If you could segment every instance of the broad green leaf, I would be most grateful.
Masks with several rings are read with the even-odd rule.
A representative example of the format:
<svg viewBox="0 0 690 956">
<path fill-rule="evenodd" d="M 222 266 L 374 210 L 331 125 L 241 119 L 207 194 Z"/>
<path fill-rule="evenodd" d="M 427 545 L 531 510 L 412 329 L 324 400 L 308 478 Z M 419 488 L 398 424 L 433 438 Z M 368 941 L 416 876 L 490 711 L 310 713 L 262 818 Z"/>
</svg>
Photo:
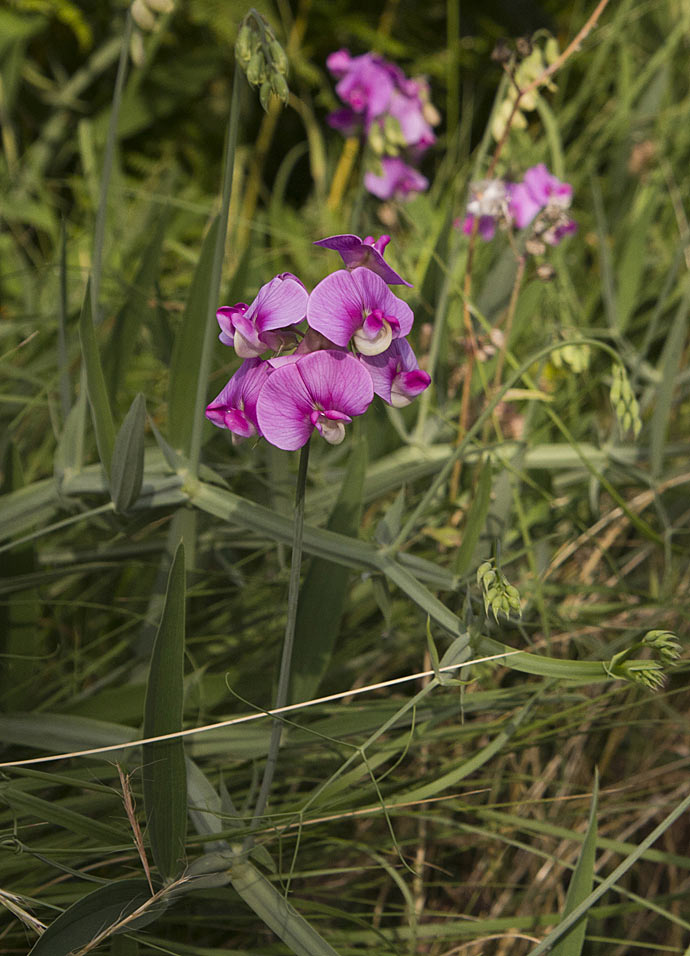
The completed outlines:
<svg viewBox="0 0 690 956">
<path fill-rule="evenodd" d="M 180 738 L 145 745 L 142 763 L 144 803 L 153 857 L 163 879 L 167 881 L 180 873 L 185 850 L 187 803 L 187 785 L 183 742 Z M 185 589 L 184 546 L 180 542 L 172 562 L 162 617 L 154 643 L 146 693 L 143 735 L 149 737 L 173 733 L 182 729 L 185 622 Z"/>
<path fill-rule="evenodd" d="M 292 660 L 292 677 L 289 701 L 294 702 L 306 700 L 314 696 L 331 660 L 339 631 L 348 587 L 349 571 L 346 567 L 318 559 L 312 559 L 299 595 Z M 352 447 L 349 465 L 343 478 L 340 494 L 327 526 L 330 531 L 356 538 L 361 518 L 363 481 L 366 467 L 366 443 L 360 440 Z"/>
<path fill-rule="evenodd" d="M 455 571 L 460 577 L 470 569 L 480 534 L 484 527 L 489 508 L 492 482 L 492 469 L 491 462 L 487 460 L 483 465 L 479 476 L 473 500 L 466 519 L 462 542 L 457 553 L 455 563 Z"/>
<path fill-rule="evenodd" d="M 189 456 L 195 419 L 204 412 L 196 406 L 197 387 L 200 371 L 205 332 L 210 321 L 210 312 L 215 312 L 216 304 L 209 299 L 215 249 L 219 226 L 219 218 L 215 217 L 204 239 L 198 263 L 192 281 L 184 312 L 182 324 L 177 333 L 173 354 L 169 390 L 169 423 L 168 438 L 173 447 Z"/>
<path fill-rule="evenodd" d="M 111 495 L 116 511 L 125 512 L 136 502 L 141 489 L 144 470 L 144 454 L 146 411 L 144 395 L 137 393 L 118 433 L 114 445 L 110 479 Z"/>
<path fill-rule="evenodd" d="M 254 912 L 290 949 L 297 956 L 337 956 L 337 952 L 326 941 L 297 911 L 294 907 L 262 874 L 254 865 L 247 861 L 234 864 L 230 871 L 230 882 L 237 893 Z"/>
<path fill-rule="evenodd" d="M 99 455 L 106 474 L 110 477 L 113 450 L 115 439 L 115 429 L 98 350 L 92 313 L 90 281 L 86 289 L 79 324 L 79 333 L 86 374 L 86 382 Z"/>
<path fill-rule="evenodd" d="M 112 932 L 122 932 L 145 926 L 159 917 L 163 908 L 159 902 L 130 922 L 122 924 L 124 920 L 143 906 L 151 897 L 150 889 L 144 880 L 131 879 L 112 882 L 99 888 L 76 902 L 50 924 L 31 950 L 28 956 L 70 956 L 93 941 L 112 926 Z"/>
<path fill-rule="evenodd" d="M 566 897 L 563 914 L 565 918 L 592 892 L 594 878 L 594 868 L 597 837 L 598 772 L 598 770 L 596 771 L 588 826 L 578 862 L 571 877 Z M 587 916 L 586 914 L 556 943 L 551 952 L 551 956 L 581 956 L 587 927 Z"/>
</svg>

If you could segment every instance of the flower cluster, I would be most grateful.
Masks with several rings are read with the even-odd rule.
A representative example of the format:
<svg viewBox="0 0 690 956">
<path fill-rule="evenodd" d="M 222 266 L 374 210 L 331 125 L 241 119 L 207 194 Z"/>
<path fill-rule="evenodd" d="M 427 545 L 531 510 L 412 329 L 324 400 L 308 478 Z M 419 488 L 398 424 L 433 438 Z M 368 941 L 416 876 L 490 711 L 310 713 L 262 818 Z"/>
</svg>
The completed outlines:
<svg viewBox="0 0 690 956">
<path fill-rule="evenodd" d="M 566 236 L 576 231 L 577 225 L 568 213 L 572 197 L 572 186 L 561 181 L 549 171 L 543 163 L 526 170 L 522 182 L 512 183 L 500 179 L 486 180 L 471 184 L 467 213 L 463 225 L 463 231 L 467 234 L 472 234 L 476 224 L 479 235 L 487 241 L 493 238 L 497 227 L 524 229 L 531 225 L 529 240 L 535 245 L 556 245 Z"/>
<path fill-rule="evenodd" d="M 405 198 L 412 193 L 427 190 L 428 180 L 416 169 L 421 157 L 435 139 L 432 127 L 440 121 L 439 114 L 430 102 L 428 83 L 423 78 L 409 79 L 400 68 L 373 52 L 354 57 L 344 49 L 333 53 L 327 59 L 327 67 L 337 80 L 336 92 L 346 106 L 327 117 L 329 124 L 347 136 L 363 135 L 376 158 L 372 168 L 365 173 L 364 182 L 366 189 L 380 199 Z"/>
<path fill-rule="evenodd" d="M 309 294 L 299 278 L 289 273 L 279 274 L 262 287 L 252 303 L 219 308 L 220 341 L 232 347 L 245 361 L 206 409 L 206 417 L 217 426 L 231 430 L 234 440 L 259 435 L 281 449 L 294 450 L 306 444 L 315 428 L 328 443 L 339 444 L 352 417 L 364 413 L 376 394 L 391 406 L 403 407 L 428 387 L 431 377 L 420 368 L 406 337 L 412 328 L 413 314 L 409 306 L 389 290 L 388 285 L 407 284 L 385 261 L 382 254 L 390 237 L 360 239 L 350 234 L 320 239 L 316 244 L 339 252 L 346 267 L 327 276 Z M 298 328 L 306 317 L 307 330 Z"/>
</svg>

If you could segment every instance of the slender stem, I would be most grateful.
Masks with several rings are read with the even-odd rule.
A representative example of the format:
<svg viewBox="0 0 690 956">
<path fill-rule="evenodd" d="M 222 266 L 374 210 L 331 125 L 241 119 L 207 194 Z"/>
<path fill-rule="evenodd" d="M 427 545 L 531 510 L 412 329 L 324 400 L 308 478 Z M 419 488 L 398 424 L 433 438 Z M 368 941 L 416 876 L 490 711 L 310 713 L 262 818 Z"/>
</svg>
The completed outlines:
<svg viewBox="0 0 690 956">
<path fill-rule="evenodd" d="M 290 678 L 299 593 L 300 575 L 301 570 L 306 486 L 310 441 L 301 448 L 295 498 L 294 530 L 288 598 L 287 617 L 279 677 L 275 703 L 275 708 L 282 708 L 287 700 Z M 253 816 L 253 824 L 257 823 L 263 815 L 267 802 L 275 771 L 282 729 L 282 722 L 274 719 L 263 778 Z"/>
</svg>

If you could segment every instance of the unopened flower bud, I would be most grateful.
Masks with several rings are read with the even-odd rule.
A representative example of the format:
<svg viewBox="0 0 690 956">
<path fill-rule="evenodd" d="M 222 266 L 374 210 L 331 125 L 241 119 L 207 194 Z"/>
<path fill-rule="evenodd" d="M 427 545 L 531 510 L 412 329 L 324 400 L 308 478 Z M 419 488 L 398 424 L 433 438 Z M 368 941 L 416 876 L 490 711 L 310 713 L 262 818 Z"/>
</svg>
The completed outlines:
<svg viewBox="0 0 690 956">
<path fill-rule="evenodd" d="M 268 41 L 268 47 L 273 65 L 280 74 L 286 75 L 288 70 L 288 59 L 282 47 L 274 37 L 270 37 Z"/>
<path fill-rule="evenodd" d="M 539 279 L 545 282 L 551 281 L 555 278 L 556 272 L 553 266 L 549 263 L 541 263 L 537 268 L 536 272 Z"/>
<path fill-rule="evenodd" d="M 131 14 L 133 19 L 139 28 L 145 31 L 150 31 L 154 29 L 155 25 L 155 18 L 149 7 L 145 4 L 144 0 L 135 0 L 131 7 Z"/>
<path fill-rule="evenodd" d="M 269 107 L 272 93 L 271 83 L 266 79 L 261 85 L 259 93 L 260 102 L 263 109 L 267 112 Z"/>
<path fill-rule="evenodd" d="M 252 51 L 252 43 L 253 35 L 250 26 L 245 22 L 241 27 L 238 34 L 235 45 L 235 54 L 238 61 L 242 67 L 246 70 L 251 59 Z"/>
<path fill-rule="evenodd" d="M 265 60 L 262 50 L 256 50 L 252 55 L 246 71 L 247 79 L 251 85 L 256 86 L 265 81 L 266 77 Z"/>
<path fill-rule="evenodd" d="M 270 82 L 270 86 L 273 93 L 286 105 L 287 105 L 289 98 L 289 88 L 285 76 L 281 73 L 272 72 Z"/>
<path fill-rule="evenodd" d="M 174 0 L 147 0 L 148 6 L 149 8 L 157 13 L 164 14 L 170 13 L 174 8 Z"/>
</svg>

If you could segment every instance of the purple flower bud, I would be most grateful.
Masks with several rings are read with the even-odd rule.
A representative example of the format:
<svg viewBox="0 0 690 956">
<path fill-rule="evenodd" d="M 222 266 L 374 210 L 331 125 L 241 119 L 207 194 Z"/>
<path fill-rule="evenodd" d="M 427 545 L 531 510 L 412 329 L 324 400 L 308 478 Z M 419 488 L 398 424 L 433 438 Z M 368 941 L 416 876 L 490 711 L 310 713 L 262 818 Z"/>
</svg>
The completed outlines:
<svg viewBox="0 0 690 956">
<path fill-rule="evenodd" d="M 233 434 L 233 441 L 261 434 L 257 418 L 256 409 L 259 393 L 272 371 L 270 365 L 257 358 L 251 358 L 244 362 L 219 394 L 206 408 L 205 415 L 216 426 L 229 429 Z"/>
<path fill-rule="evenodd" d="M 384 249 L 390 240 L 390 236 L 384 235 L 375 241 L 370 236 L 362 240 L 357 236 L 348 234 L 329 237 L 315 242 L 314 244 L 339 252 L 347 269 L 351 270 L 357 267 L 365 267 L 376 273 L 388 284 L 402 284 L 412 288 L 410 283 L 401 278 L 385 261 L 383 257 Z"/>
</svg>

